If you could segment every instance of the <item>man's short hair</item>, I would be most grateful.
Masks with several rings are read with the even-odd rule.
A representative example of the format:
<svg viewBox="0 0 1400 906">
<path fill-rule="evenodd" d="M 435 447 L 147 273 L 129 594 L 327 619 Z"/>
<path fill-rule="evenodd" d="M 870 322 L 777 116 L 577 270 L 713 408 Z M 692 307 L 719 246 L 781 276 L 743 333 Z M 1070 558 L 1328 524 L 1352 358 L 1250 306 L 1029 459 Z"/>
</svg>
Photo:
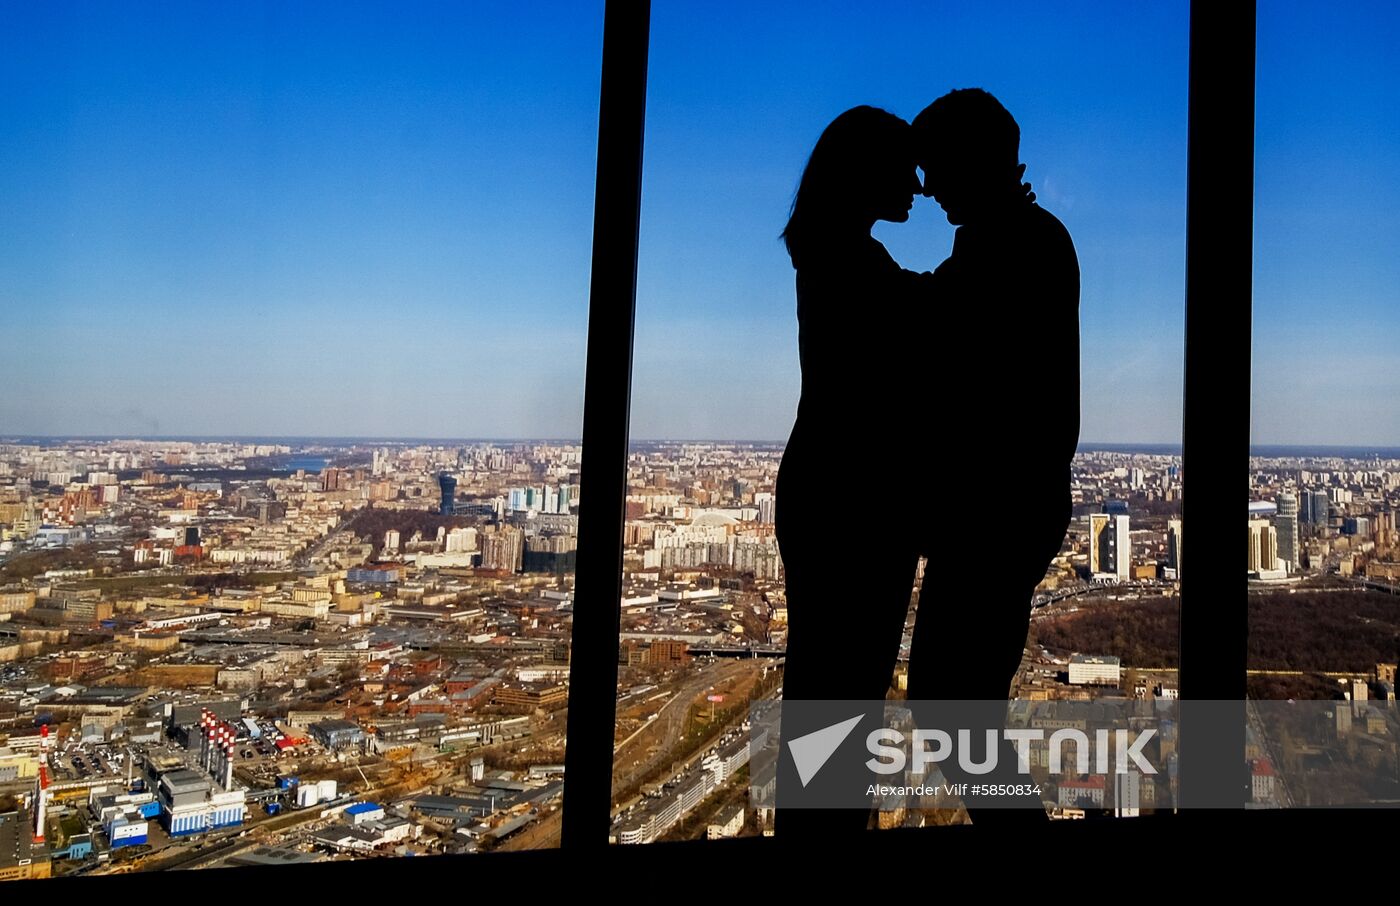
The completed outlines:
<svg viewBox="0 0 1400 906">
<path fill-rule="evenodd" d="M 1007 162 L 1014 167 L 1019 161 L 1019 127 L 1009 111 L 990 93 L 980 88 L 956 89 L 937 99 L 920 113 L 912 122 L 917 134 L 938 133 L 955 137 L 959 148 L 970 156 Z"/>
</svg>

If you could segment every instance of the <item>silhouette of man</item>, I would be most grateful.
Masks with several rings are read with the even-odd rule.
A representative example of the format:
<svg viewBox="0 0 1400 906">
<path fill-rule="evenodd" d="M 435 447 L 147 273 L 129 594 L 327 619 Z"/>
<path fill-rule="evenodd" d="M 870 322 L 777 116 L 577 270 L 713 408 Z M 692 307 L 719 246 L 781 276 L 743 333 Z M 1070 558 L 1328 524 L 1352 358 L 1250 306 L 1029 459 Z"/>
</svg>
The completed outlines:
<svg viewBox="0 0 1400 906">
<path fill-rule="evenodd" d="M 957 448 L 940 451 L 939 458 L 959 456 L 961 468 L 974 467 L 1000 490 L 987 502 L 976 554 L 983 563 L 949 562 L 949 552 L 965 553 L 966 541 L 939 535 L 955 530 L 965 539 L 968 526 L 932 519 L 921 532 L 921 551 L 930 558 L 912 644 L 907 690 L 909 700 L 976 701 L 1005 700 L 1024 652 L 1033 592 L 1062 543 L 1071 514 L 1070 465 L 1079 435 L 1079 268 L 1072 240 L 1064 226 L 1025 192 L 1019 160 L 1019 128 L 1012 116 L 991 94 L 976 88 L 956 90 L 936 100 L 914 120 L 915 154 L 924 175 L 923 194 L 934 198 L 957 227 L 952 254 L 935 272 L 952 289 L 926 307 L 925 335 L 937 344 L 971 351 L 972 367 L 952 378 L 915 382 L 930 437 L 948 437 Z M 966 799 L 974 823 L 1046 817 L 1037 809 L 985 809 Z M 1016 765 L 1013 755 L 999 760 L 1002 768 Z"/>
</svg>

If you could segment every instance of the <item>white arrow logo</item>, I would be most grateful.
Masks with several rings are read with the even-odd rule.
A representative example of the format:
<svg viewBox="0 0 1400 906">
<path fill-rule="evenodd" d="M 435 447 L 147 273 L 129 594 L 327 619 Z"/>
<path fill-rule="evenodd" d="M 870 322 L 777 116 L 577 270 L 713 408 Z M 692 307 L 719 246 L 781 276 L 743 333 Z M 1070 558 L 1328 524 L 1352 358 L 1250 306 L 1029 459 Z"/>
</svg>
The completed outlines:
<svg viewBox="0 0 1400 906">
<path fill-rule="evenodd" d="M 824 765 L 840 745 L 865 715 L 857 715 L 846 720 L 792 740 L 788 744 L 802 784 L 804 788 L 810 780 Z"/>
</svg>

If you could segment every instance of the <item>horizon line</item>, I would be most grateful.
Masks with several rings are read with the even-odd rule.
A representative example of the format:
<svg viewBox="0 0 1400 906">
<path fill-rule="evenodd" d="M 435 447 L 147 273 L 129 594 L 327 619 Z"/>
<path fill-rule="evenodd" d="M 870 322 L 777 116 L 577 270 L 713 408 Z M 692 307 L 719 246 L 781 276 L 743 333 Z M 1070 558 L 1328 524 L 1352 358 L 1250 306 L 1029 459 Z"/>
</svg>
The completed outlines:
<svg viewBox="0 0 1400 906">
<path fill-rule="evenodd" d="M 411 442 L 494 443 L 555 443 L 581 445 L 581 437 L 547 436 L 541 435 L 523 436 L 330 435 L 226 434 L 135 434 L 96 432 L 78 433 L 51 433 L 0 434 L 0 444 L 15 444 L 47 440 L 116 441 L 251 442 L 278 442 L 405 443 Z M 629 443 L 785 444 L 788 439 L 693 437 L 629 437 Z M 1121 446 L 1151 447 L 1181 447 L 1180 441 L 1086 441 L 1079 444 L 1080 449 Z"/>
<path fill-rule="evenodd" d="M 153 442 L 168 441 L 193 442 L 334 443 L 338 444 L 407 443 L 545 443 L 581 445 L 581 437 L 534 435 L 508 436 L 348 435 L 230 434 L 138 434 L 95 432 L 72 433 L 28 433 L 0 434 L 0 444 L 25 444 L 40 441 L 132 441 Z M 1298 442 L 1269 442 L 1250 444 L 1251 456 L 1256 450 L 1269 449 L 1352 450 L 1367 449 L 1400 451 L 1400 440 L 1393 444 L 1360 442 L 1326 443 Z M 662 437 L 630 437 L 628 444 L 754 444 L 769 445 L 786 444 L 787 438 L 772 439 L 731 437 Z M 1130 447 L 1182 448 L 1181 441 L 1144 441 L 1094 440 L 1079 442 L 1077 450 L 1093 450 Z"/>
</svg>

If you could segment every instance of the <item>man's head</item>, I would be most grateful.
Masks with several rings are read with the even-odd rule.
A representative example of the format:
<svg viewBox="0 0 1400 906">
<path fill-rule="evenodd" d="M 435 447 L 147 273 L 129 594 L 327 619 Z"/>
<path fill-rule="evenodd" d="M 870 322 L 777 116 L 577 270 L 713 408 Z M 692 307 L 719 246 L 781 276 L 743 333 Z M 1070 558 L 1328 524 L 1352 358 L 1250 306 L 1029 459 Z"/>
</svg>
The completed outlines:
<svg viewBox="0 0 1400 906">
<path fill-rule="evenodd" d="M 947 214 L 950 223 L 963 224 L 978 219 L 980 214 L 1012 195 L 1020 195 L 1019 128 L 1013 117 L 990 93 L 978 88 L 955 90 L 939 98 L 920 113 L 913 122 L 916 159 L 924 174 L 924 195 L 934 197 Z"/>
</svg>

